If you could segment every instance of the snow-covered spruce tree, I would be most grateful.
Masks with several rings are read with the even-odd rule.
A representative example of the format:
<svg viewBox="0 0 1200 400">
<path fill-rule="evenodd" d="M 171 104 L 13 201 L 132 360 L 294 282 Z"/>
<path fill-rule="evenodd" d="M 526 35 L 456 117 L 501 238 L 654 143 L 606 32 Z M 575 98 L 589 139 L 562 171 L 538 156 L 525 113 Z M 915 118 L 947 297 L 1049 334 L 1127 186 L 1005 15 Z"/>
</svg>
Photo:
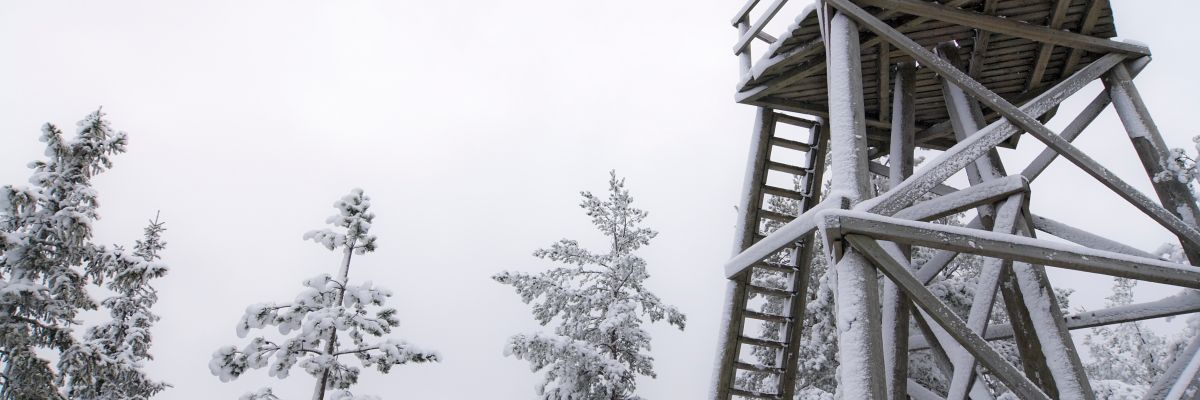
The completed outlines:
<svg viewBox="0 0 1200 400">
<path fill-rule="evenodd" d="M 215 352 L 209 365 L 211 372 L 225 382 L 235 379 L 251 368 L 269 367 L 269 376 L 285 379 L 296 364 L 318 380 L 312 399 L 323 400 L 327 389 L 336 389 L 330 398 L 341 400 L 370 398 L 350 395 L 346 390 L 358 380 L 359 368 L 342 363 L 338 356 L 353 355 L 366 367 L 375 366 L 381 373 L 388 373 L 393 366 L 410 363 L 436 362 L 441 358 L 437 353 L 420 349 L 400 339 L 388 338 L 372 341 L 370 337 L 381 337 L 399 325 L 394 308 L 381 308 L 371 316 L 367 308 L 382 307 L 391 292 L 368 281 L 357 285 L 348 284 L 348 276 L 352 255 L 375 251 L 376 237 L 368 233 L 374 216 L 370 211 L 369 199 L 361 189 L 355 189 L 333 205 L 339 213 L 328 218 L 327 223 L 345 230 L 341 233 L 328 229 L 310 231 L 303 236 L 331 250 L 341 249 L 342 259 L 337 279 L 325 273 L 304 281 L 305 289 L 290 303 L 262 303 L 249 306 L 237 327 L 238 336 L 244 338 L 250 330 L 274 326 L 286 337 L 277 341 L 259 335 L 240 349 L 233 346 L 222 347 Z M 266 399 L 274 396 L 268 389 L 248 394 L 253 399 Z"/>
<path fill-rule="evenodd" d="M 535 251 L 533 256 L 563 265 L 540 273 L 502 272 L 493 277 L 496 281 L 513 287 L 525 303 L 533 303 L 533 317 L 544 326 L 556 321 L 554 334 L 541 333 L 517 334 L 508 340 L 504 353 L 528 361 L 533 371 L 544 371 L 544 376 L 537 388 L 538 398 L 546 400 L 623 400 L 641 399 L 636 394 L 636 380 L 639 375 L 654 377 L 653 358 L 644 352 L 650 349 L 651 336 L 641 327 L 645 319 L 655 322 L 665 319 L 668 324 L 684 329 L 686 317 L 674 307 L 664 303 L 643 285 L 648 276 L 645 260 L 634 253 L 658 234 L 640 225 L 648 213 L 633 207 L 631 195 L 614 171 L 610 173 L 609 198 L 603 199 L 585 191 L 580 205 L 608 240 L 609 248 L 598 254 L 583 248 L 574 240 L 563 239 L 547 248 Z"/>
<path fill-rule="evenodd" d="M 1091 361 L 1085 367 L 1090 379 L 1097 380 L 1117 380 L 1129 385 L 1140 386 L 1142 391 L 1160 375 L 1168 364 L 1167 340 L 1143 326 L 1141 322 L 1129 322 L 1115 325 L 1093 328 L 1091 333 L 1085 336 L 1084 342 L 1091 356 Z M 1107 297 L 1106 306 L 1111 307 L 1133 304 L 1133 291 L 1137 283 L 1136 279 L 1114 278 L 1113 293 Z"/>
<path fill-rule="evenodd" d="M 0 366 L 0 399 L 57 399 L 63 397 L 56 386 L 57 375 L 49 362 L 37 353 L 38 348 L 62 352 L 76 344 L 71 328 L 79 311 L 96 308 L 86 291 L 87 279 L 84 269 L 89 264 L 102 262 L 101 251 L 92 241 L 92 223 L 97 220 L 97 193 L 92 187 L 92 177 L 112 167 L 110 157 L 125 151 L 127 135 L 113 130 L 99 109 L 80 121 L 74 138 L 69 139 L 53 124 L 44 124 L 40 140 L 46 144 L 45 159 L 29 163 L 34 171 L 27 187 L 9 185 L 0 189 Z"/>
<path fill-rule="evenodd" d="M 168 269 L 161 261 L 160 253 L 166 245 L 161 236 L 166 227 L 156 217 L 144 230 L 144 238 L 136 242 L 132 254 L 119 246 L 105 253 L 88 272 L 96 284 L 105 284 L 115 295 L 102 301 L 102 306 L 109 310 L 111 320 L 90 328 L 82 339 L 63 353 L 58 363 L 61 385 L 69 398 L 84 400 L 139 400 L 148 399 L 169 386 L 148 378 L 143 370 L 144 362 L 152 358 L 149 352 L 152 338 L 150 328 L 160 318 L 150 311 L 158 298 L 157 291 L 150 285 L 150 281 L 165 275 Z"/>
</svg>

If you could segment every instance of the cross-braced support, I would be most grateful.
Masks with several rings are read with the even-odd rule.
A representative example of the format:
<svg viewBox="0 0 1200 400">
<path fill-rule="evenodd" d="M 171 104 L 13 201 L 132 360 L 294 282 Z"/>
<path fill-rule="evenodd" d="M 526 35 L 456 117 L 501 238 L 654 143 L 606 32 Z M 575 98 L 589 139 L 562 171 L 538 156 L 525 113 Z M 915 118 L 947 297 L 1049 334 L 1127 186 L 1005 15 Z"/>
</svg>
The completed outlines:
<svg viewBox="0 0 1200 400">
<path fill-rule="evenodd" d="M 1200 209 L 1186 182 L 1172 175 L 1171 154 L 1132 81 L 1149 60 L 1149 50 L 1140 44 L 1110 40 L 1116 29 L 1098 22 L 1112 14 L 1104 0 L 1046 0 L 1042 16 L 1010 15 L 1009 0 L 956 0 L 939 3 L 916 0 L 823 0 L 778 40 L 761 30 L 785 3 L 777 0 L 751 25 L 752 0 L 734 19 L 740 34 L 735 50 L 742 58 L 743 79 L 737 99 L 760 107 L 748 165 L 735 255 L 724 267 L 731 285 L 713 398 L 792 399 L 804 377 L 797 374 L 806 300 L 810 296 L 812 256 L 829 261 L 828 280 L 836 293 L 837 389 L 844 399 L 991 399 L 1004 389 L 1024 399 L 1095 399 L 1069 331 L 1200 311 L 1200 296 L 1190 291 L 1156 301 L 1064 316 L 1045 269 L 1060 268 L 1200 290 Z M 1031 184 L 1059 157 L 1070 162 L 1179 239 L 1191 265 L 1165 261 L 1136 248 L 1034 213 L 1030 208 Z M 1157 200 L 1141 192 L 1072 143 L 1109 104 L 1114 106 L 1153 186 Z M 961 253 L 984 257 L 964 319 L 928 288 Z M 1153 400 L 1200 394 L 1200 339 L 1186 349 L 1146 395 Z M 1059 134 L 1044 125 L 1062 101 L 1096 80 L 1106 86 Z M 935 391 L 908 376 L 909 353 L 928 349 L 948 385 Z M 997 148 L 1013 146 L 1019 136 L 1030 136 L 1046 145 L 1046 150 L 1019 171 L 1006 166 Z M 1012 338 L 1021 357 L 1017 366 L 1006 360 L 988 341 Z M 811 128 L 807 142 L 783 138 L 774 128 L 780 123 Z M 780 147 L 805 153 L 805 165 L 790 165 L 771 156 Z M 931 221 L 969 210 L 976 216 L 964 226 L 949 226 Z M 831 192 L 818 202 L 825 156 L 831 158 Z M 913 147 L 943 150 L 914 171 Z M 755 39 L 774 43 L 756 64 L 749 55 Z M 783 172 L 796 179 L 794 188 L 772 186 L 770 177 Z M 971 186 L 956 190 L 944 181 L 964 171 Z M 932 255 L 918 263 L 910 257 L 913 247 L 929 248 Z M 870 174 L 887 177 L 887 188 L 875 194 Z M 997 306 L 1003 307 L 1009 323 L 989 324 Z M 811 122 L 778 110 L 818 116 Z M 782 213 L 777 198 L 796 202 Z M 1038 238 L 1042 232 L 1077 245 Z M 825 254 L 814 254 L 815 240 L 822 240 Z M 886 166 L 871 159 L 888 155 Z"/>
</svg>

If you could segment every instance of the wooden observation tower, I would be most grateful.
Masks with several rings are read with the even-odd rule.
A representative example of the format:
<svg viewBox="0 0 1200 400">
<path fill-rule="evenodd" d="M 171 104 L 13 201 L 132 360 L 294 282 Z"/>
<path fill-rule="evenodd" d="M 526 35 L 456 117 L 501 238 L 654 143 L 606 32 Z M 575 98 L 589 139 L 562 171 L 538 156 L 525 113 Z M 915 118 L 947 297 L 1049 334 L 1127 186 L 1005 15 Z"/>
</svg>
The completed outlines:
<svg viewBox="0 0 1200 400">
<path fill-rule="evenodd" d="M 1200 211 L 1187 185 L 1170 177 L 1170 154 L 1132 80 L 1149 62 L 1150 50 L 1142 44 L 1118 39 L 1109 0 L 816 0 L 778 39 L 762 31 L 787 0 L 749 1 L 733 20 L 739 36 L 734 49 L 742 61 L 736 101 L 757 107 L 734 254 L 724 267 L 729 282 L 725 326 L 713 384 L 713 399 L 793 399 L 798 358 L 813 258 L 824 257 L 835 270 L 839 389 L 845 399 L 992 399 L 975 377 L 978 365 L 1021 399 L 1095 399 L 1069 330 L 1200 311 L 1200 295 L 1188 292 L 1153 302 L 1072 315 L 1061 313 L 1044 269 L 1061 268 L 1200 290 Z M 1068 185 L 1101 184 L 1178 237 L 1191 265 L 1171 263 L 1135 248 L 1051 219 L 1029 208 L 1030 185 L 1054 161 L 1071 163 L 1095 179 Z M 1140 192 L 1071 143 L 1109 105 L 1115 109 L 1148 176 L 1154 179 L 1154 194 Z M 968 317 L 962 318 L 926 288 L 960 252 L 985 256 Z M 1147 394 L 1147 399 L 1178 398 L 1194 384 L 1200 363 L 1200 340 L 1187 347 Z M 908 352 L 929 349 L 950 386 L 945 397 L 908 379 Z M 1096 79 L 1106 88 L 1076 115 L 1057 115 L 1071 122 L 1059 132 L 1045 126 L 1060 103 Z M 1041 141 L 1047 148 L 1029 164 L 1006 163 L 1003 156 L 1020 139 Z M 1010 364 L 987 341 L 1012 338 L 1021 360 Z M 928 221 L 973 209 L 976 218 L 962 228 Z M 941 151 L 913 171 L 914 146 Z M 776 389 L 747 388 L 740 383 L 755 373 Z M 910 260 L 911 245 L 929 248 L 935 253 L 925 261 Z M 988 326 L 989 314 L 1002 306 L 1011 323 Z M 871 174 L 884 176 L 891 188 L 876 194 L 869 183 Z M 965 169 L 970 186 L 953 188 L 944 181 Z M 793 202 L 795 213 L 767 206 L 776 198 Z M 772 297 L 782 306 L 770 311 L 758 305 Z M 822 176 L 831 177 L 830 192 L 822 194 Z M 773 354 L 772 364 L 750 354 Z M 773 327 L 775 335 L 760 336 L 764 326 Z M 824 255 L 814 251 L 817 240 L 824 244 Z M 756 60 L 751 47 L 766 48 Z"/>
</svg>

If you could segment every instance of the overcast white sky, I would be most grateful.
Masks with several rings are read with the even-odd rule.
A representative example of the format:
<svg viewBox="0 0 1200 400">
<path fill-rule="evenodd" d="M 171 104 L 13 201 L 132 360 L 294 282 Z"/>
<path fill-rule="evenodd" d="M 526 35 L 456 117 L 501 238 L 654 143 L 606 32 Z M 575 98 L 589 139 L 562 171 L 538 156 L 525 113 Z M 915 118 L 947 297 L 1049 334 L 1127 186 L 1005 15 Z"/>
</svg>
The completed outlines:
<svg viewBox="0 0 1200 400">
<path fill-rule="evenodd" d="M 356 260 L 350 275 L 392 288 L 403 325 L 395 334 L 444 353 L 442 364 L 399 367 L 388 375 L 366 371 L 356 392 L 411 399 L 530 398 L 534 381 L 525 362 L 501 356 L 507 335 L 539 329 L 515 293 L 488 278 L 502 269 L 545 269 L 529 253 L 564 236 L 599 244 L 577 203 L 579 190 L 603 191 L 609 168 L 626 176 L 640 206 L 652 212 L 648 222 L 662 233 L 643 254 L 651 264 L 651 288 L 690 315 L 687 332 L 653 327 L 659 378 L 642 383 L 642 395 L 657 399 L 697 399 L 707 393 L 723 292 L 722 264 L 728 257 L 753 108 L 732 102 L 738 65 L 730 50 L 736 34 L 727 21 L 741 5 L 739 0 L 441 2 L 289 1 L 69 1 L 7 2 L 0 13 L 0 183 L 26 183 L 26 163 L 42 155 L 37 128 L 46 121 L 68 127 L 101 104 L 117 128 L 131 134 L 129 153 L 117 157 L 115 169 L 96 180 L 103 204 L 97 239 L 107 243 L 131 243 L 158 209 L 167 223 L 169 276 L 161 281 L 152 375 L 176 385 L 162 399 L 232 398 L 251 389 L 271 384 L 289 399 L 307 397 L 314 381 L 298 370 L 285 382 L 254 370 L 233 383 L 221 383 L 207 371 L 209 356 L 220 345 L 245 343 L 234 335 L 234 324 L 247 304 L 293 298 L 304 278 L 334 271 L 339 257 L 301 239 L 302 232 L 321 227 L 333 201 L 355 186 L 373 197 L 381 250 Z M 1198 102 L 1192 43 L 1176 35 L 1194 24 L 1195 1 L 1114 1 L 1120 35 L 1149 43 L 1156 59 L 1137 81 L 1158 123 L 1173 146 L 1189 146 Z M 1057 164 L 1034 185 L 1033 206 L 1037 212 L 1095 230 L 1150 251 L 1170 237 L 1069 164 Z M 1080 140 L 1081 145 L 1148 193 L 1150 188 L 1111 109 Z M 1100 307 L 1108 279 L 1070 279 L 1078 306 Z M 1028 160 L 1042 145 L 1028 137 L 1012 159 Z M 1066 116 L 1090 99 L 1093 87 L 1059 113 Z M 786 24 L 805 3 L 801 0 L 780 15 Z M 1138 294 L 1146 299 L 1173 291 L 1146 287 Z"/>
</svg>

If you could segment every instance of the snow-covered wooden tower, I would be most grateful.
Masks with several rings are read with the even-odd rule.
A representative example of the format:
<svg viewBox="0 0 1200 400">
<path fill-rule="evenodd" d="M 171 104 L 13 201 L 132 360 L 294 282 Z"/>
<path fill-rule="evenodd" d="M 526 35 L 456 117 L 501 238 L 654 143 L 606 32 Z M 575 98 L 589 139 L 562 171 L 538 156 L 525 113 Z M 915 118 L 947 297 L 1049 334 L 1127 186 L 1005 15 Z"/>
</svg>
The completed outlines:
<svg viewBox="0 0 1200 400">
<path fill-rule="evenodd" d="M 1153 302 L 1071 316 L 1061 313 L 1044 268 L 1060 268 L 1200 289 L 1200 211 L 1187 185 L 1173 178 L 1171 155 L 1132 80 L 1149 62 L 1150 49 L 1139 43 L 1117 39 L 1109 0 L 816 0 L 777 39 L 762 30 L 787 2 L 750 0 L 732 20 L 739 33 L 734 50 L 742 61 L 736 101 L 757 107 L 734 254 L 723 268 L 729 283 L 725 326 L 713 381 L 713 399 L 791 399 L 795 396 L 796 366 L 813 257 L 824 257 L 836 271 L 836 309 L 839 387 L 844 399 L 931 399 L 944 397 L 908 379 L 908 352 L 928 348 L 949 383 L 947 399 L 991 399 L 975 378 L 978 364 L 1021 399 L 1095 399 L 1069 330 L 1200 311 L 1200 295 L 1182 294 Z M 1038 214 L 1029 208 L 1030 183 L 1059 158 L 1088 173 L 1095 181 L 1063 183 L 1104 185 L 1178 238 L 1191 265 L 1166 262 L 1151 254 Z M 1154 179 L 1154 195 L 1140 192 L 1071 143 L 1109 105 L 1115 109 L 1148 176 Z M 986 256 L 967 319 L 963 320 L 926 287 L 960 252 Z M 1176 398 L 1195 381 L 1200 364 L 1199 342 L 1193 342 L 1151 389 L 1147 399 Z M 1106 88 L 1076 115 L 1057 115 L 1071 122 L 1059 132 L 1045 126 L 1061 102 L 1096 79 Z M 1020 139 L 1042 141 L 1047 149 L 1025 166 L 1001 158 Z M 987 341 L 1012 337 L 1021 356 L 1017 365 L 1005 360 Z M 927 221 L 972 209 L 976 218 L 962 228 Z M 750 374 L 769 375 L 773 391 L 741 385 Z M 941 150 L 913 171 L 913 147 Z M 1012 323 L 988 327 L 992 307 L 1003 307 Z M 775 198 L 791 199 L 798 207 L 794 215 L 767 206 Z M 921 263 L 910 259 L 911 245 L 934 249 L 934 255 Z M 945 179 L 965 169 L 970 186 L 952 188 Z M 872 194 L 870 175 L 884 176 L 892 188 Z M 783 301 L 775 314 L 757 306 L 766 297 Z M 764 323 L 780 329 L 773 337 L 756 336 Z M 782 285 L 763 284 L 757 276 L 785 277 Z M 760 363 L 762 351 L 774 352 L 775 363 Z M 826 164 L 832 187 L 821 194 Z M 824 243 L 825 254 L 813 254 L 816 241 Z M 766 50 L 756 59 L 750 53 L 754 45 Z M 1074 243 L 1038 238 L 1042 233 Z M 778 228 L 763 232 L 769 220 Z"/>
</svg>

